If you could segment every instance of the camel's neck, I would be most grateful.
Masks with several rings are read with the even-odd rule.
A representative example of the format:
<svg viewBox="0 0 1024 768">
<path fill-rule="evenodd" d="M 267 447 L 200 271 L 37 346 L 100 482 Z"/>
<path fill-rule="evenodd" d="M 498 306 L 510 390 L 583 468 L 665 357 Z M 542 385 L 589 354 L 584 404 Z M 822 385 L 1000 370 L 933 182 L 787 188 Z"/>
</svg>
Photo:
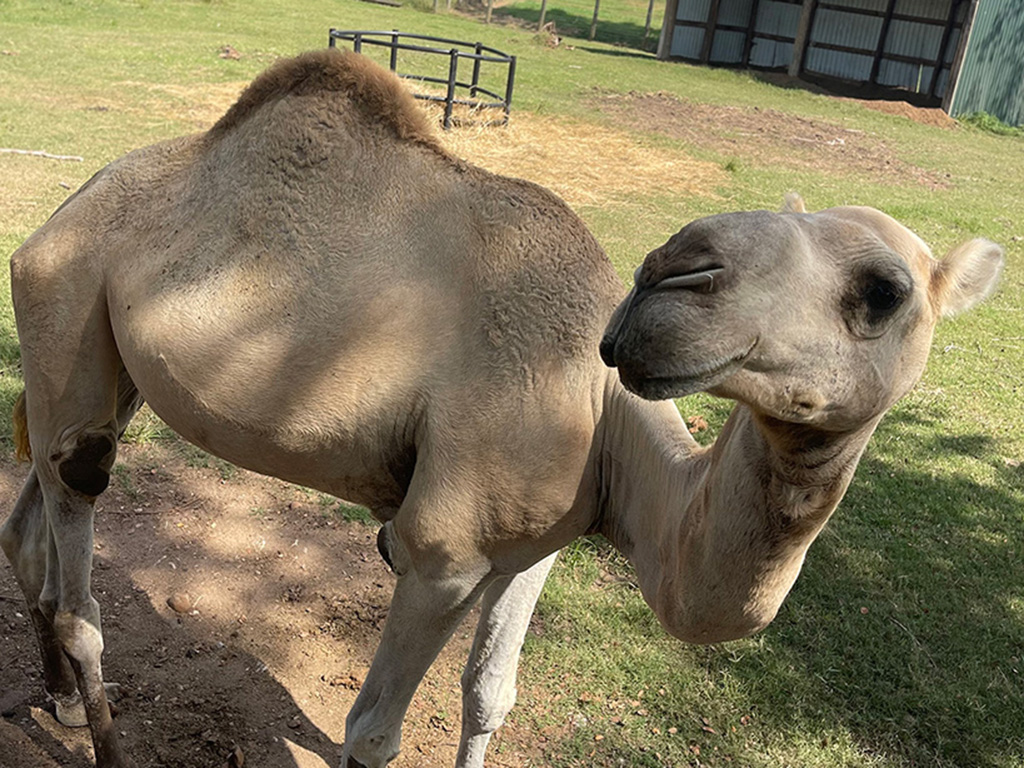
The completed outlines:
<svg viewBox="0 0 1024 768">
<path fill-rule="evenodd" d="M 599 476 L 601 480 L 601 503 L 600 530 L 627 558 L 648 561 L 680 515 L 669 512 L 687 507 L 701 484 L 708 465 L 708 453 L 691 436 L 672 401 L 645 401 L 626 392 L 612 372 L 606 391 L 604 410 L 600 426 Z"/>
<path fill-rule="evenodd" d="M 599 474 L 602 480 L 601 531 L 635 564 L 642 592 L 669 631 L 692 641 L 710 642 L 753 633 L 772 619 L 796 577 L 807 549 L 844 494 L 876 421 L 853 434 L 833 434 L 758 417 L 742 404 L 735 408 L 716 443 L 707 450 L 696 445 L 672 403 L 647 403 L 631 396 L 616 385 L 608 387 L 602 426 Z"/>
</svg>

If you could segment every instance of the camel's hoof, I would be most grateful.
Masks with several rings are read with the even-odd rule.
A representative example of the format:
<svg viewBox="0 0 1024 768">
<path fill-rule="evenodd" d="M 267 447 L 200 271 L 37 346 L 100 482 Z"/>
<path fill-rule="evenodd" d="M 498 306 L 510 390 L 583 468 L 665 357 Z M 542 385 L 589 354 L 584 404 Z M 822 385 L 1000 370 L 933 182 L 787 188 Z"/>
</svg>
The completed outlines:
<svg viewBox="0 0 1024 768">
<path fill-rule="evenodd" d="M 88 723 L 85 707 L 80 694 L 77 690 L 72 694 L 64 696 L 56 695 L 52 697 L 55 703 L 55 715 L 58 722 L 67 727 L 85 727 Z"/>
<path fill-rule="evenodd" d="M 55 703 L 55 713 L 57 721 L 67 727 L 82 727 L 89 725 L 84 704 L 80 693 L 76 690 L 73 694 L 63 696 L 57 695 L 52 697 Z M 121 699 L 123 695 L 121 684 L 110 682 L 112 683 L 104 683 L 104 687 L 112 717 L 118 714 L 117 708 L 111 704 Z"/>
</svg>

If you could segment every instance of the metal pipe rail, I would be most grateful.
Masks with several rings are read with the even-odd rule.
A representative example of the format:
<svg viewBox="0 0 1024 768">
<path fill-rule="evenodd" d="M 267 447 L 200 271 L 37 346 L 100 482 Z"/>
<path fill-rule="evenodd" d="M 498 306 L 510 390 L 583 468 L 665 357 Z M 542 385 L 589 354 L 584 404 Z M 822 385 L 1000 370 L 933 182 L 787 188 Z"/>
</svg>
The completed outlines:
<svg viewBox="0 0 1024 768">
<path fill-rule="evenodd" d="M 329 47 L 335 48 L 338 41 L 351 42 L 355 53 L 361 53 L 364 45 L 390 48 L 389 68 L 401 78 L 447 86 L 445 96 L 414 93 L 415 97 L 424 100 L 445 103 L 443 127 L 447 131 L 451 127 L 453 105 L 458 104 L 480 109 L 501 109 L 504 115 L 498 124 L 504 125 L 508 123 L 515 77 L 516 57 L 482 44 L 397 31 L 339 30 L 331 28 L 329 32 Z M 398 50 L 435 54 L 449 57 L 448 78 L 398 72 Z M 480 85 L 481 64 L 507 65 L 505 92 L 503 96 Z M 471 81 L 458 80 L 459 59 L 466 59 L 473 62 Z M 421 41 L 449 46 L 444 48 L 410 42 L 404 40 Z M 455 96 L 458 88 L 469 92 L 469 98 Z M 492 100 L 488 101 L 477 99 L 479 94 Z"/>
</svg>

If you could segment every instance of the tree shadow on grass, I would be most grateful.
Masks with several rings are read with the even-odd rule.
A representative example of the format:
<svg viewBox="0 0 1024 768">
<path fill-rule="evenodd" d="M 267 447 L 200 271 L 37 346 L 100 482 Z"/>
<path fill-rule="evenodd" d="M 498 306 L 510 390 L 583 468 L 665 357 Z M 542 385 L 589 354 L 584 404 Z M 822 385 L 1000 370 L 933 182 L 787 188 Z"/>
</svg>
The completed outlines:
<svg viewBox="0 0 1024 768">
<path fill-rule="evenodd" d="M 749 69 L 749 73 L 753 79 L 784 89 L 802 90 L 812 93 L 869 101 L 899 101 L 923 108 L 939 108 L 941 100 L 932 97 L 926 92 L 919 93 L 903 88 L 889 87 L 867 83 L 840 80 L 826 76 L 817 76 L 806 73 L 797 78 L 780 71 Z"/>
<path fill-rule="evenodd" d="M 634 58 L 653 61 L 657 59 L 653 53 L 648 53 L 634 50 L 622 49 L 607 49 L 590 47 L 585 45 L 578 45 L 577 49 L 588 53 L 616 58 Z"/>
<path fill-rule="evenodd" d="M 599 15 L 595 36 L 596 41 L 613 45 L 620 45 L 641 50 L 652 50 L 656 46 L 660 29 L 652 28 L 645 44 L 644 39 L 644 25 L 631 22 L 602 20 Z M 549 7 L 546 12 L 545 23 L 553 22 L 558 35 L 576 38 L 588 38 L 593 16 L 575 14 L 561 9 Z M 507 19 L 536 29 L 540 14 L 539 9 L 511 7 L 495 8 L 493 14 L 497 20 Z"/>
</svg>

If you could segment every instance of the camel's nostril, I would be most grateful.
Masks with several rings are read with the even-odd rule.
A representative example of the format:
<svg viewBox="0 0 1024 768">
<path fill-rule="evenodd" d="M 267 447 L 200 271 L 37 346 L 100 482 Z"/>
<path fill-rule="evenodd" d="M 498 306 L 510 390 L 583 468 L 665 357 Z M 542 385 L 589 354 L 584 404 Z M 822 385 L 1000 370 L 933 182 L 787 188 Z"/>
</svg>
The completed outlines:
<svg viewBox="0 0 1024 768">
<path fill-rule="evenodd" d="M 652 287 L 656 289 L 682 289 L 710 293 L 716 290 L 716 281 L 725 271 L 724 266 L 712 265 L 697 270 L 665 278 L 661 280 Z"/>
<path fill-rule="evenodd" d="M 826 401 L 824 397 L 818 392 L 797 392 L 790 400 L 792 407 L 798 411 L 808 414 L 818 411 L 825 407 Z"/>
</svg>

